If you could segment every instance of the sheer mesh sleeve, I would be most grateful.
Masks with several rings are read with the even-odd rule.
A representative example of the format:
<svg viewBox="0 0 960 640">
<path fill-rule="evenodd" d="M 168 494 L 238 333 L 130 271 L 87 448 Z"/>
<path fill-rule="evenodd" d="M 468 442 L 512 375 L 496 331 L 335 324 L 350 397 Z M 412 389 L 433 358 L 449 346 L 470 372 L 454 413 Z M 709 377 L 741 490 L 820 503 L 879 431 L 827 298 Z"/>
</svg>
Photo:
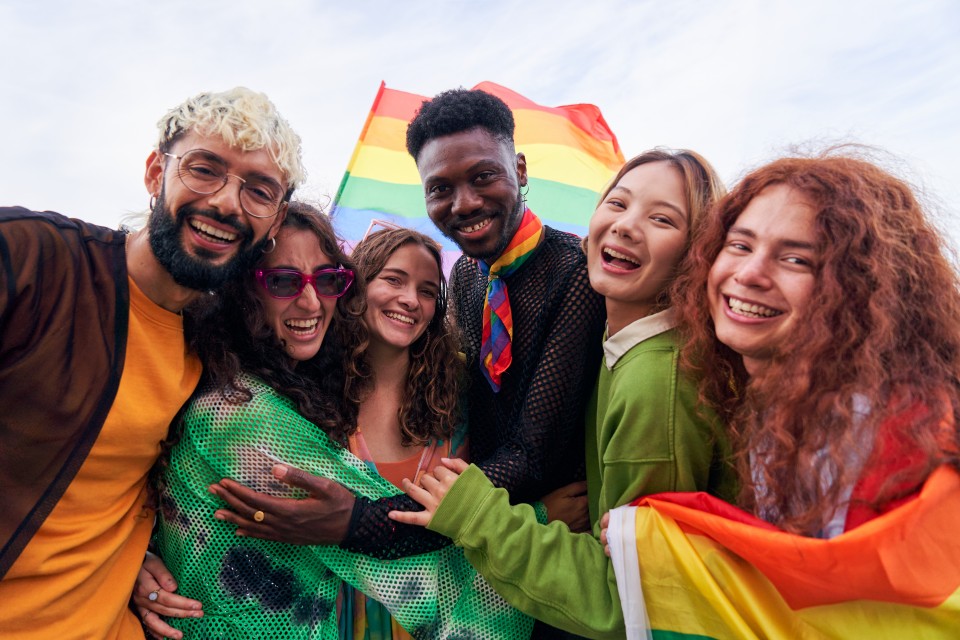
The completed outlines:
<svg viewBox="0 0 960 640">
<path fill-rule="evenodd" d="M 338 638 L 337 596 L 343 580 L 384 605 L 397 622 L 419 639 L 464 638 L 519 640 L 529 637 L 534 622 L 499 597 L 489 584 L 479 578 L 459 548 L 449 547 L 436 552 L 387 561 L 352 554 L 336 546 L 290 544 L 236 535 L 234 527 L 213 517 L 213 511 L 223 504 L 206 489 L 220 477 L 233 477 L 247 486 L 270 495 L 295 498 L 303 493 L 276 481 L 270 472 L 277 459 L 340 483 L 358 495 L 371 499 L 393 496 L 398 489 L 296 412 L 294 404 L 255 378 L 243 376 L 237 381 L 251 391 L 251 399 L 238 403 L 228 402 L 216 388 L 198 395 L 186 410 L 184 436 L 172 452 L 161 503 L 162 515 L 157 536 L 158 549 L 179 584 L 181 592 L 205 603 L 204 617 L 169 620 L 190 638 Z"/>
<path fill-rule="evenodd" d="M 578 237 L 547 228 L 544 242 L 527 265 L 506 281 L 514 321 L 513 362 L 502 379 L 501 391 L 495 394 L 480 372 L 479 364 L 485 279 L 473 261 L 462 257 L 454 267 L 451 284 L 453 307 L 462 333 L 470 384 L 467 394 L 471 458 L 497 486 L 509 490 L 512 502 L 530 502 L 563 485 L 583 478 L 583 411 L 599 365 L 604 317 L 602 298 L 590 288 Z M 357 501 L 343 548 L 381 558 L 393 558 L 429 551 L 448 540 L 426 536 L 422 529 L 398 524 L 385 517 L 390 509 L 419 510 L 419 505 L 403 495 L 388 500 Z"/>
</svg>

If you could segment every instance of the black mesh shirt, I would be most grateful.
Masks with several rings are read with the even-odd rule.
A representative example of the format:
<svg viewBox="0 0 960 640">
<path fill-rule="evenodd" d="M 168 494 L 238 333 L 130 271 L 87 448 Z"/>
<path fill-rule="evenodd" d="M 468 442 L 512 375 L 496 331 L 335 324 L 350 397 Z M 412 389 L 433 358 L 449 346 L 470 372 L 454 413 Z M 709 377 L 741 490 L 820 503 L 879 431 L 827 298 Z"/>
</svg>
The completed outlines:
<svg viewBox="0 0 960 640">
<path fill-rule="evenodd" d="M 600 363 L 604 313 L 603 298 L 589 286 L 585 259 L 576 236 L 545 227 L 545 235 L 535 253 L 519 271 L 505 279 L 513 318 L 512 365 L 503 375 L 500 393 L 494 393 L 478 367 L 486 280 L 475 261 L 462 256 L 454 266 L 451 278 L 452 305 L 461 331 L 470 385 L 467 394 L 471 458 L 497 486 L 509 490 L 513 502 L 531 502 L 560 487 L 583 478 L 584 456 L 583 414 Z M 347 536 L 341 545 L 349 550 L 382 558 L 396 558 L 425 552 L 449 543 L 448 539 L 420 528 L 387 519 L 390 509 L 419 510 L 419 505 L 404 495 L 373 502 L 358 496 Z"/>
</svg>

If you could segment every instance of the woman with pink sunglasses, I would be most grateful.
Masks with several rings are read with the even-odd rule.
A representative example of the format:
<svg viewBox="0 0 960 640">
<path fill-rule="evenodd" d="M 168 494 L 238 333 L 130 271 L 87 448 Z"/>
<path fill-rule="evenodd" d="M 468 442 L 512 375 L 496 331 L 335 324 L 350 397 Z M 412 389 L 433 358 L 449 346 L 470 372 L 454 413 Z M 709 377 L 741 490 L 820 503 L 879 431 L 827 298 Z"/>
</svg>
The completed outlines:
<svg viewBox="0 0 960 640">
<path fill-rule="evenodd" d="M 462 455 L 464 429 L 455 413 L 460 368 L 444 309 L 445 294 L 438 244 L 421 234 L 403 228 L 375 233 L 358 245 L 353 258 L 365 266 L 355 277 L 351 261 L 342 252 L 328 218 L 311 207 L 293 202 L 275 242 L 249 274 L 195 314 L 193 343 L 205 365 L 206 383 L 185 410 L 179 441 L 174 444 L 161 483 L 157 551 L 170 572 L 156 558 L 146 560 L 133 597 L 146 626 L 155 637 L 337 638 L 358 624 L 374 638 L 404 638 L 408 629 L 417 637 L 440 638 L 487 626 L 491 632 L 477 637 L 525 638 L 533 622 L 507 605 L 474 572 L 460 551 L 453 547 L 392 562 L 368 558 L 335 548 L 290 543 L 289 529 L 298 527 L 279 509 L 251 506 L 242 500 L 246 490 L 283 498 L 305 497 L 306 493 L 281 481 L 291 467 L 341 483 L 360 496 L 376 499 L 401 493 L 393 483 L 433 468 L 441 456 Z M 234 478 L 229 494 L 219 489 L 224 478 Z M 357 590 L 340 593 L 344 582 Z"/>
</svg>

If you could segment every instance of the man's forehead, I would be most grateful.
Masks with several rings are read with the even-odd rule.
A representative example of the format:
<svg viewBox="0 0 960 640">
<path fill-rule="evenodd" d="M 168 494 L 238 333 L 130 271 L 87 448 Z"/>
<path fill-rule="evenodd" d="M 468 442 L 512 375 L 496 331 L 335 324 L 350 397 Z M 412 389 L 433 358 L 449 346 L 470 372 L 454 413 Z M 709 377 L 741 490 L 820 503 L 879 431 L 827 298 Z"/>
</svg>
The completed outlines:
<svg viewBox="0 0 960 640">
<path fill-rule="evenodd" d="M 422 175 L 426 172 L 430 174 L 442 173 L 451 168 L 467 166 L 486 161 L 512 166 L 516 161 L 516 155 L 512 143 L 497 138 L 485 129 L 477 128 L 433 138 L 423 146 L 417 163 Z"/>
<path fill-rule="evenodd" d="M 191 130 L 173 142 L 170 149 L 175 153 L 180 154 L 193 149 L 202 149 L 217 155 L 231 165 L 239 163 L 251 169 L 286 182 L 286 175 L 275 158 L 276 154 L 267 147 L 261 147 L 257 149 L 245 149 L 238 145 L 231 144 L 218 134 L 204 134 L 197 131 Z"/>
</svg>

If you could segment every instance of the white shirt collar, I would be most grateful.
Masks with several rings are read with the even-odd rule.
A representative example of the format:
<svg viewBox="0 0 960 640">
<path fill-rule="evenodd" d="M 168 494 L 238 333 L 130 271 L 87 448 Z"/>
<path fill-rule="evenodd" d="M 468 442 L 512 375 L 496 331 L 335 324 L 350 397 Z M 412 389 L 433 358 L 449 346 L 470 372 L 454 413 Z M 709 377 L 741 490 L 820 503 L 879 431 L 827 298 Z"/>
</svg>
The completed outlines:
<svg viewBox="0 0 960 640">
<path fill-rule="evenodd" d="M 611 337 L 606 339 L 603 344 L 604 352 L 604 359 L 608 370 L 612 370 L 618 360 L 632 348 L 641 342 L 676 327 L 677 321 L 674 309 L 670 307 L 658 313 L 638 319 L 628 325 Z"/>
</svg>

